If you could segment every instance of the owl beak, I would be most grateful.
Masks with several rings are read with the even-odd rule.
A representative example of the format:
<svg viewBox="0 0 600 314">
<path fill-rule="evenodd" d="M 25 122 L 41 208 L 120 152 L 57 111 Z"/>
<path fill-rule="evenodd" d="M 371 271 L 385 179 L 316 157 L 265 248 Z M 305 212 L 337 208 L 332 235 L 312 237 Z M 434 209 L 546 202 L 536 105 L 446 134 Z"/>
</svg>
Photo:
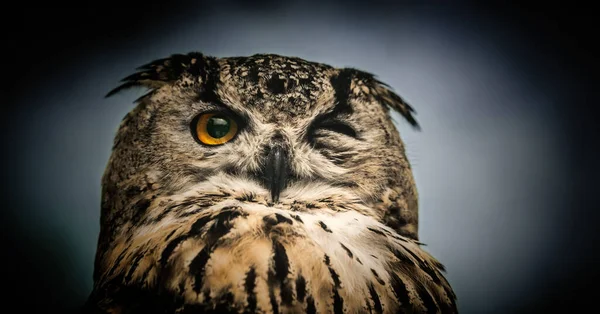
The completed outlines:
<svg viewBox="0 0 600 314">
<path fill-rule="evenodd" d="M 269 152 L 266 159 L 265 177 L 267 185 L 271 193 L 272 202 L 276 203 L 279 201 L 279 197 L 281 192 L 286 186 L 288 178 L 288 157 L 286 151 L 280 146 L 274 146 Z"/>
</svg>

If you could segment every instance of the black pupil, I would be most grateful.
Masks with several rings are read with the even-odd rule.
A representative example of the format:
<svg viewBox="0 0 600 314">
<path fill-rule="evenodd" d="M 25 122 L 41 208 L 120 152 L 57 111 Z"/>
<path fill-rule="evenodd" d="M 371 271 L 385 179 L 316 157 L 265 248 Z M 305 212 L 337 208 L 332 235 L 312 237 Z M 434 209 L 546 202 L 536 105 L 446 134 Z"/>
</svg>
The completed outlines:
<svg viewBox="0 0 600 314">
<path fill-rule="evenodd" d="M 223 137 L 229 133 L 230 127 L 230 121 L 226 117 L 215 116 L 208 119 L 207 127 L 207 131 L 210 136 L 214 138 L 219 138 Z"/>
</svg>

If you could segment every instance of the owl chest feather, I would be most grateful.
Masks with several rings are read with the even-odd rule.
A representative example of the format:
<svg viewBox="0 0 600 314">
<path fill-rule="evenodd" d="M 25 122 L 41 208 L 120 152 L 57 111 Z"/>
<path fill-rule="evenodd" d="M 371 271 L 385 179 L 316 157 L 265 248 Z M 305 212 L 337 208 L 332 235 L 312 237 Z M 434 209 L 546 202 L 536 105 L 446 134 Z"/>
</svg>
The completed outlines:
<svg viewBox="0 0 600 314">
<path fill-rule="evenodd" d="M 168 303 L 178 311 L 194 308 L 224 312 L 307 313 L 354 313 L 441 312 L 445 308 L 452 308 L 453 298 L 437 262 L 422 250 L 416 242 L 398 235 L 372 217 L 355 210 L 337 206 L 334 200 L 327 206 L 316 208 L 318 201 L 307 207 L 282 207 L 260 201 L 260 197 L 242 198 L 230 194 L 226 197 L 213 193 L 210 202 L 194 193 L 189 193 L 180 199 L 170 201 L 184 206 L 166 206 L 172 209 L 165 215 L 164 201 L 156 200 L 143 226 L 126 231 L 105 260 L 106 265 L 110 265 L 100 282 L 116 282 L 173 297 L 178 301 Z"/>
</svg>

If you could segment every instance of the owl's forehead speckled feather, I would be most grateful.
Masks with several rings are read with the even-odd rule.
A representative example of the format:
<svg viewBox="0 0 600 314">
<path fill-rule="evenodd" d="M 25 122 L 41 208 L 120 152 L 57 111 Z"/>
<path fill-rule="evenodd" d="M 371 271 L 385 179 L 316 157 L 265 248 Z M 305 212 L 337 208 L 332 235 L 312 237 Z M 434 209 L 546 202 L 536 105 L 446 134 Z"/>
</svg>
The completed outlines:
<svg viewBox="0 0 600 314">
<path fill-rule="evenodd" d="M 289 57 L 271 54 L 258 54 L 247 57 L 232 57 L 218 59 L 221 66 L 232 76 L 237 78 L 239 82 L 261 85 L 267 83 L 263 87 L 273 94 L 280 94 L 292 90 L 299 90 L 302 88 L 294 88 L 302 86 L 309 87 L 313 84 L 317 85 L 321 82 L 327 81 L 335 70 L 332 66 L 320 63 L 308 61 L 297 57 Z M 297 83 L 284 86 L 279 82 L 271 80 L 271 78 L 277 78 L 286 81 L 291 79 Z"/>
<path fill-rule="evenodd" d="M 319 98 L 326 98 L 331 95 L 333 90 L 331 82 L 332 76 L 338 71 L 331 66 L 294 57 L 288 57 L 271 54 L 260 54 L 247 57 L 236 57 L 219 59 L 220 84 L 232 86 L 244 106 L 257 110 L 268 110 L 282 112 L 286 112 L 288 116 L 296 116 L 303 113 L 310 113 L 313 106 L 320 103 Z"/>
</svg>

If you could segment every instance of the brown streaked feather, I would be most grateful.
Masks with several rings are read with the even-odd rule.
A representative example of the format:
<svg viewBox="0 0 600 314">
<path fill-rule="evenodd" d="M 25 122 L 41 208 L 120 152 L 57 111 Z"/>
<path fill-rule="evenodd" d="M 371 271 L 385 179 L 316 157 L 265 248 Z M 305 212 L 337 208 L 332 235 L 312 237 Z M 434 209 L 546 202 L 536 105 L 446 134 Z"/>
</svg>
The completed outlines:
<svg viewBox="0 0 600 314">
<path fill-rule="evenodd" d="M 215 198 L 214 205 L 194 215 L 177 218 L 173 212 L 162 219 L 170 223 L 153 222 L 141 228 L 126 231 L 103 262 L 106 270 L 95 286 L 96 306 L 108 313 L 112 303 L 106 300 L 114 300 L 124 313 L 138 313 L 137 309 L 147 298 L 173 301 L 153 305 L 165 311 L 200 309 L 239 312 L 252 309 L 267 313 L 305 313 L 314 305 L 318 312 L 347 313 L 366 313 L 370 311 L 385 313 L 456 313 L 455 297 L 440 268 L 441 264 L 423 250 L 416 241 L 393 234 L 392 230 L 373 219 L 350 211 L 344 216 L 335 211 L 326 215 L 303 213 L 294 214 L 251 201 L 233 201 Z M 340 225 L 332 224 L 336 220 L 356 221 L 351 216 L 362 221 L 349 226 L 355 230 L 365 227 L 352 238 Z M 354 249 L 353 255 L 359 253 L 362 263 L 347 253 L 358 241 L 371 246 L 370 252 Z M 160 210 L 158 198 L 149 209 L 150 214 Z M 327 232 L 320 225 L 325 220 L 330 225 Z M 190 207 L 195 205 L 190 201 L 182 201 Z M 163 240 L 172 233 L 171 241 Z M 291 216 L 299 216 L 303 224 Z"/>
</svg>

